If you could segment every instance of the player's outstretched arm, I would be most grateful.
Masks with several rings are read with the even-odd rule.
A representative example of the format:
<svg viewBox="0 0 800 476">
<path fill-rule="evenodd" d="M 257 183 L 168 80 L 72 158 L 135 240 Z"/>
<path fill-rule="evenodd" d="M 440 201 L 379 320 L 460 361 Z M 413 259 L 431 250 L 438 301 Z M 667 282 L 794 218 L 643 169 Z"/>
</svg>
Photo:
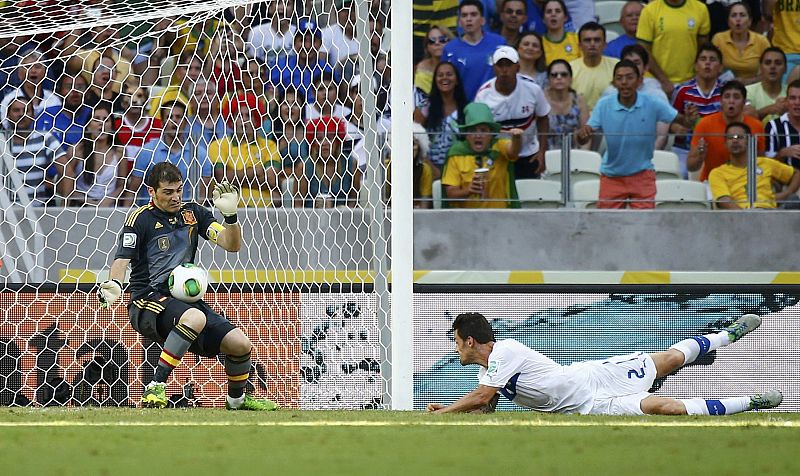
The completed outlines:
<svg viewBox="0 0 800 476">
<path fill-rule="evenodd" d="M 485 412 L 485 408 L 492 407 L 492 412 L 498 400 L 494 397 L 497 395 L 498 388 L 483 385 L 479 385 L 476 389 L 460 398 L 452 404 L 447 406 L 434 403 L 427 405 L 427 411 L 434 413 L 449 413 L 480 412 Z M 494 400 L 494 406 L 491 405 Z"/>
<path fill-rule="evenodd" d="M 212 195 L 213 205 L 223 214 L 225 226 L 219 233 L 215 243 L 227 251 L 232 252 L 238 252 L 241 247 L 242 237 L 237 215 L 238 207 L 240 197 L 239 188 L 226 181 L 217 184 L 214 188 Z"/>
<path fill-rule="evenodd" d="M 130 259 L 125 259 L 119 258 L 114 260 L 109 272 L 109 279 L 99 284 L 97 294 L 99 304 L 101 308 L 109 308 L 119 298 L 122 293 L 122 284 Z"/>
</svg>

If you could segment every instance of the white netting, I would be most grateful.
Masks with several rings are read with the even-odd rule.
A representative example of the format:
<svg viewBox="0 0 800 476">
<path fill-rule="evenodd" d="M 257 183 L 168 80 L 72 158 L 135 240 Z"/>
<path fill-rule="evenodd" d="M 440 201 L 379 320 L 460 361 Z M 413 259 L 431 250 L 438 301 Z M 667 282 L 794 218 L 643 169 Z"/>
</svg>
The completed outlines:
<svg viewBox="0 0 800 476">
<path fill-rule="evenodd" d="M 289 406 L 340 408 L 374 407 L 385 403 L 387 356 L 389 231 L 384 182 L 390 119 L 387 11 L 382 2 L 321 1 L 256 3 L 245 1 L 48 1 L 15 2 L 0 8 L 0 121 L 0 173 L 5 187 L 0 192 L 0 280 L 4 286 L 0 318 L 0 403 L 135 405 L 152 373 L 160 348 L 137 336 L 127 324 L 127 297 L 113 311 L 98 311 L 89 284 L 105 279 L 116 248 L 116 238 L 129 211 L 150 201 L 144 182 L 150 166 L 165 159 L 177 165 L 186 178 L 183 198 L 207 204 L 215 181 L 229 180 L 243 187 L 239 215 L 244 237 L 243 249 L 235 255 L 202 243 L 196 260 L 222 287 L 206 299 L 249 334 L 257 351 L 251 381 L 256 391 Z M 221 405 L 225 379 L 220 361 L 187 356 L 167 389 L 177 405 Z M 75 292 L 46 283 L 88 283 Z M 264 294 L 263 285 L 279 291 Z"/>
</svg>

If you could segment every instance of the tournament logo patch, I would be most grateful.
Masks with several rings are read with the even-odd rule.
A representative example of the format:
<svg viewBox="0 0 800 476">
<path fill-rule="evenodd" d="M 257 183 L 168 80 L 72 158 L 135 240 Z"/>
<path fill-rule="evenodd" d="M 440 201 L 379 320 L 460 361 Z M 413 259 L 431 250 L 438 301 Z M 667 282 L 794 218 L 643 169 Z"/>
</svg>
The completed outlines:
<svg viewBox="0 0 800 476">
<path fill-rule="evenodd" d="M 186 225 L 192 225 L 197 224 L 197 221 L 193 211 L 189 210 L 184 210 L 181 212 L 183 220 Z"/>
<path fill-rule="evenodd" d="M 136 246 L 136 238 L 137 238 L 135 233 L 124 233 L 123 236 L 122 246 L 126 248 L 135 248 Z"/>
<path fill-rule="evenodd" d="M 487 372 L 488 375 L 494 375 L 497 373 L 498 367 L 498 362 L 496 361 L 489 361 Z"/>
<path fill-rule="evenodd" d="M 158 239 L 158 245 L 160 250 L 163 251 L 167 251 L 170 247 L 169 237 L 168 236 L 164 236 L 159 238 Z"/>
</svg>

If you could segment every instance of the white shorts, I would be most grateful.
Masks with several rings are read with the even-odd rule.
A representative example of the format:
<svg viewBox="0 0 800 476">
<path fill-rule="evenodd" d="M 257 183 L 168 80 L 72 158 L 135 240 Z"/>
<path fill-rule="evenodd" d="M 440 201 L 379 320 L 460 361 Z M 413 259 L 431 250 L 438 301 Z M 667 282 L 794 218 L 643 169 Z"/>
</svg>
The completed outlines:
<svg viewBox="0 0 800 476">
<path fill-rule="evenodd" d="M 591 361 L 585 363 L 590 374 L 596 390 L 592 409 L 589 414 L 622 415 L 643 415 L 640 404 L 643 399 L 651 395 L 648 391 L 652 386 L 657 372 L 654 362 L 648 353 L 639 352 L 632 354 L 612 357 L 603 361 Z"/>
</svg>

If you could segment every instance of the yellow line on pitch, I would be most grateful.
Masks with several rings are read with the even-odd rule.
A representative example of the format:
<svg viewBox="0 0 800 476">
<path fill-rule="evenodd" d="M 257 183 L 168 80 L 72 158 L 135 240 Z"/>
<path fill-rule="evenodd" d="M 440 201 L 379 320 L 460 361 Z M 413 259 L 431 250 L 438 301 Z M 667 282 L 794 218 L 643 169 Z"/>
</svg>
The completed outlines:
<svg viewBox="0 0 800 476">
<path fill-rule="evenodd" d="M 0 422 L 0 427 L 165 427 L 220 427 L 224 426 L 261 427 L 411 427 L 419 426 L 444 427 L 478 426 L 495 427 L 598 427 L 602 426 L 623 427 L 774 427 L 795 428 L 799 426 L 793 421 L 772 420 L 760 421 L 727 421 L 723 419 L 707 419 L 680 421 L 616 421 L 598 422 L 529 420 L 525 421 L 500 421 L 496 420 L 474 421 L 430 421 L 408 422 L 374 421 L 310 421 L 306 422 L 288 421 L 253 421 L 247 422 L 237 421 L 199 422 L 173 421 L 149 422 L 128 421 L 100 422 L 70 421 L 66 420 L 43 422 Z"/>
</svg>

